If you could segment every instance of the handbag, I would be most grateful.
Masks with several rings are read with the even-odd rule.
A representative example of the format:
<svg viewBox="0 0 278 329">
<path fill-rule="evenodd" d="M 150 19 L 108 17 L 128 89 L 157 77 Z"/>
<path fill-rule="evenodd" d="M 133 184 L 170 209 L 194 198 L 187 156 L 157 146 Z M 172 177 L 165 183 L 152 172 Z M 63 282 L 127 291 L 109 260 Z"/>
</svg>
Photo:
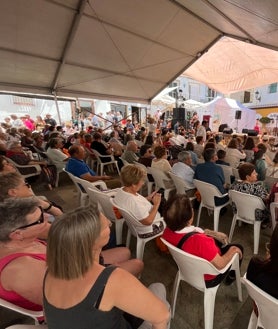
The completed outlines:
<svg viewBox="0 0 278 329">
<path fill-rule="evenodd" d="M 221 247 L 223 247 L 229 244 L 229 239 L 227 235 L 225 233 L 211 230 L 207 229 L 205 229 L 204 232 L 206 235 L 211 237 L 215 240 L 221 243 Z"/>
</svg>

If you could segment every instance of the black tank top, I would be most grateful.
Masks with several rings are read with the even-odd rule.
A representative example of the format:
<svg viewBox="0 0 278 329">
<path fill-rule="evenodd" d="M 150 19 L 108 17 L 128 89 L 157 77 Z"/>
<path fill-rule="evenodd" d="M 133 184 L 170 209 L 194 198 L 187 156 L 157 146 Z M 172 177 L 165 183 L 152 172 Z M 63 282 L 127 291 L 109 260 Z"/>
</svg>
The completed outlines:
<svg viewBox="0 0 278 329">
<path fill-rule="evenodd" d="M 129 325 L 124 318 L 122 311 L 115 307 L 108 311 L 102 311 L 97 308 L 100 303 L 106 284 L 111 274 L 116 268 L 112 266 L 109 266 L 102 271 L 86 297 L 78 304 L 66 309 L 60 309 L 48 303 L 44 293 L 45 288 L 43 286 L 43 301 L 48 329 L 122 329 L 130 329 Z"/>
</svg>

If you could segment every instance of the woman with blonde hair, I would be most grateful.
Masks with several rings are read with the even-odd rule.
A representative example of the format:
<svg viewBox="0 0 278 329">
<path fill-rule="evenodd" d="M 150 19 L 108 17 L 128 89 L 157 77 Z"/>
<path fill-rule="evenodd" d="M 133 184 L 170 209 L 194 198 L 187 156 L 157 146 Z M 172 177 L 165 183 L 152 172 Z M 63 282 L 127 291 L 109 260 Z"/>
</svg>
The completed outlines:
<svg viewBox="0 0 278 329">
<path fill-rule="evenodd" d="M 44 298 L 44 307 L 47 323 L 49 329 L 100 328 L 106 329 L 119 328 L 138 328 L 144 319 L 149 322 L 153 329 L 166 329 L 169 316 L 167 305 L 161 300 L 165 298 L 165 289 L 160 283 L 158 287 L 161 294 L 161 299 L 157 297 L 140 283 L 136 278 L 127 272 L 114 266 L 104 267 L 98 263 L 101 248 L 108 243 L 110 232 L 111 222 L 100 213 L 96 205 L 90 205 L 84 208 L 79 208 L 67 214 L 53 223 L 49 235 L 47 249 L 47 263 L 48 269 L 45 277 L 43 290 Z M 137 325 L 129 326 L 131 317 Z"/>
<path fill-rule="evenodd" d="M 115 204 L 122 208 L 124 208 L 130 212 L 141 223 L 140 232 L 141 236 L 144 237 L 151 236 L 163 231 L 164 227 L 163 222 L 159 220 L 161 217 L 158 211 L 160 205 L 161 199 L 161 194 L 156 191 L 152 193 L 145 198 L 137 192 L 141 189 L 145 182 L 146 176 L 146 172 L 138 166 L 134 165 L 125 165 L 121 170 L 121 178 L 123 186 L 116 194 L 114 200 Z"/>
</svg>

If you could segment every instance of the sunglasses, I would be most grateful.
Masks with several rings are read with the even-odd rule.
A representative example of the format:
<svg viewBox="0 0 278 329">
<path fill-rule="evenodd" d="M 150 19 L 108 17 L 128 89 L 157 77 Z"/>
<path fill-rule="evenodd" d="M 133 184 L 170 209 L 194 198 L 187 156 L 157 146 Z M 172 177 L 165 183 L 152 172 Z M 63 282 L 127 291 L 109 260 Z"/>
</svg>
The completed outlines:
<svg viewBox="0 0 278 329">
<path fill-rule="evenodd" d="M 39 208 L 41 212 L 40 216 L 38 220 L 30 224 L 24 225 L 19 227 L 14 230 L 14 231 L 18 229 L 23 229 L 36 225 L 38 225 L 44 222 L 44 212 L 41 206 L 37 207 Z"/>
</svg>

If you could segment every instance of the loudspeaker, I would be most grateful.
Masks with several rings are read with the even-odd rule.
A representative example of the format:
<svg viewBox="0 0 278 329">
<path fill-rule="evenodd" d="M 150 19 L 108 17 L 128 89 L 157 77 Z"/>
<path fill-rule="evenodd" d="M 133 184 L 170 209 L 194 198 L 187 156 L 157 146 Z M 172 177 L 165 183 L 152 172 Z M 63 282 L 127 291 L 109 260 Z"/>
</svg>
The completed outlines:
<svg viewBox="0 0 278 329">
<path fill-rule="evenodd" d="M 242 130 L 243 135 L 244 134 L 248 134 L 248 132 L 249 130 L 245 128 L 243 129 Z"/>
<path fill-rule="evenodd" d="M 228 124 L 221 124 L 218 129 L 218 132 L 224 132 L 222 131 L 226 128 L 228 128 Z"/>
<path fill-rule="evenodd" d="M 177 122 L 178 121 L 179 121 L 180 125 L 184 127 L 185 129 L 186 127 L 186 120 L 172 119 L 172 126 L 174 126 Z"/>
<path fill-rule="evenodd" d="M 235 112 L 235 119 L 240 120 L 241 118 L 242 111 L 238 110 Z"/>
<path fill-rule="evenodd" d="M 226 134 L 232 134 L 233 132 L 234 131 L 230 128 L 224 128 L 223 133 Z"/>
<path fill-rule="evenodd" d="M 258 131 L 254 130 L 248 130 L 248 136 L 257 136 L 258 135 Z"/>
<path fill-rule="evenodd" d="M 184 121 L 185 119 L 185 108 L 174 108 L 173 111 L 173 119 L 175 119 L 179 121 Z"/>
</svg>

